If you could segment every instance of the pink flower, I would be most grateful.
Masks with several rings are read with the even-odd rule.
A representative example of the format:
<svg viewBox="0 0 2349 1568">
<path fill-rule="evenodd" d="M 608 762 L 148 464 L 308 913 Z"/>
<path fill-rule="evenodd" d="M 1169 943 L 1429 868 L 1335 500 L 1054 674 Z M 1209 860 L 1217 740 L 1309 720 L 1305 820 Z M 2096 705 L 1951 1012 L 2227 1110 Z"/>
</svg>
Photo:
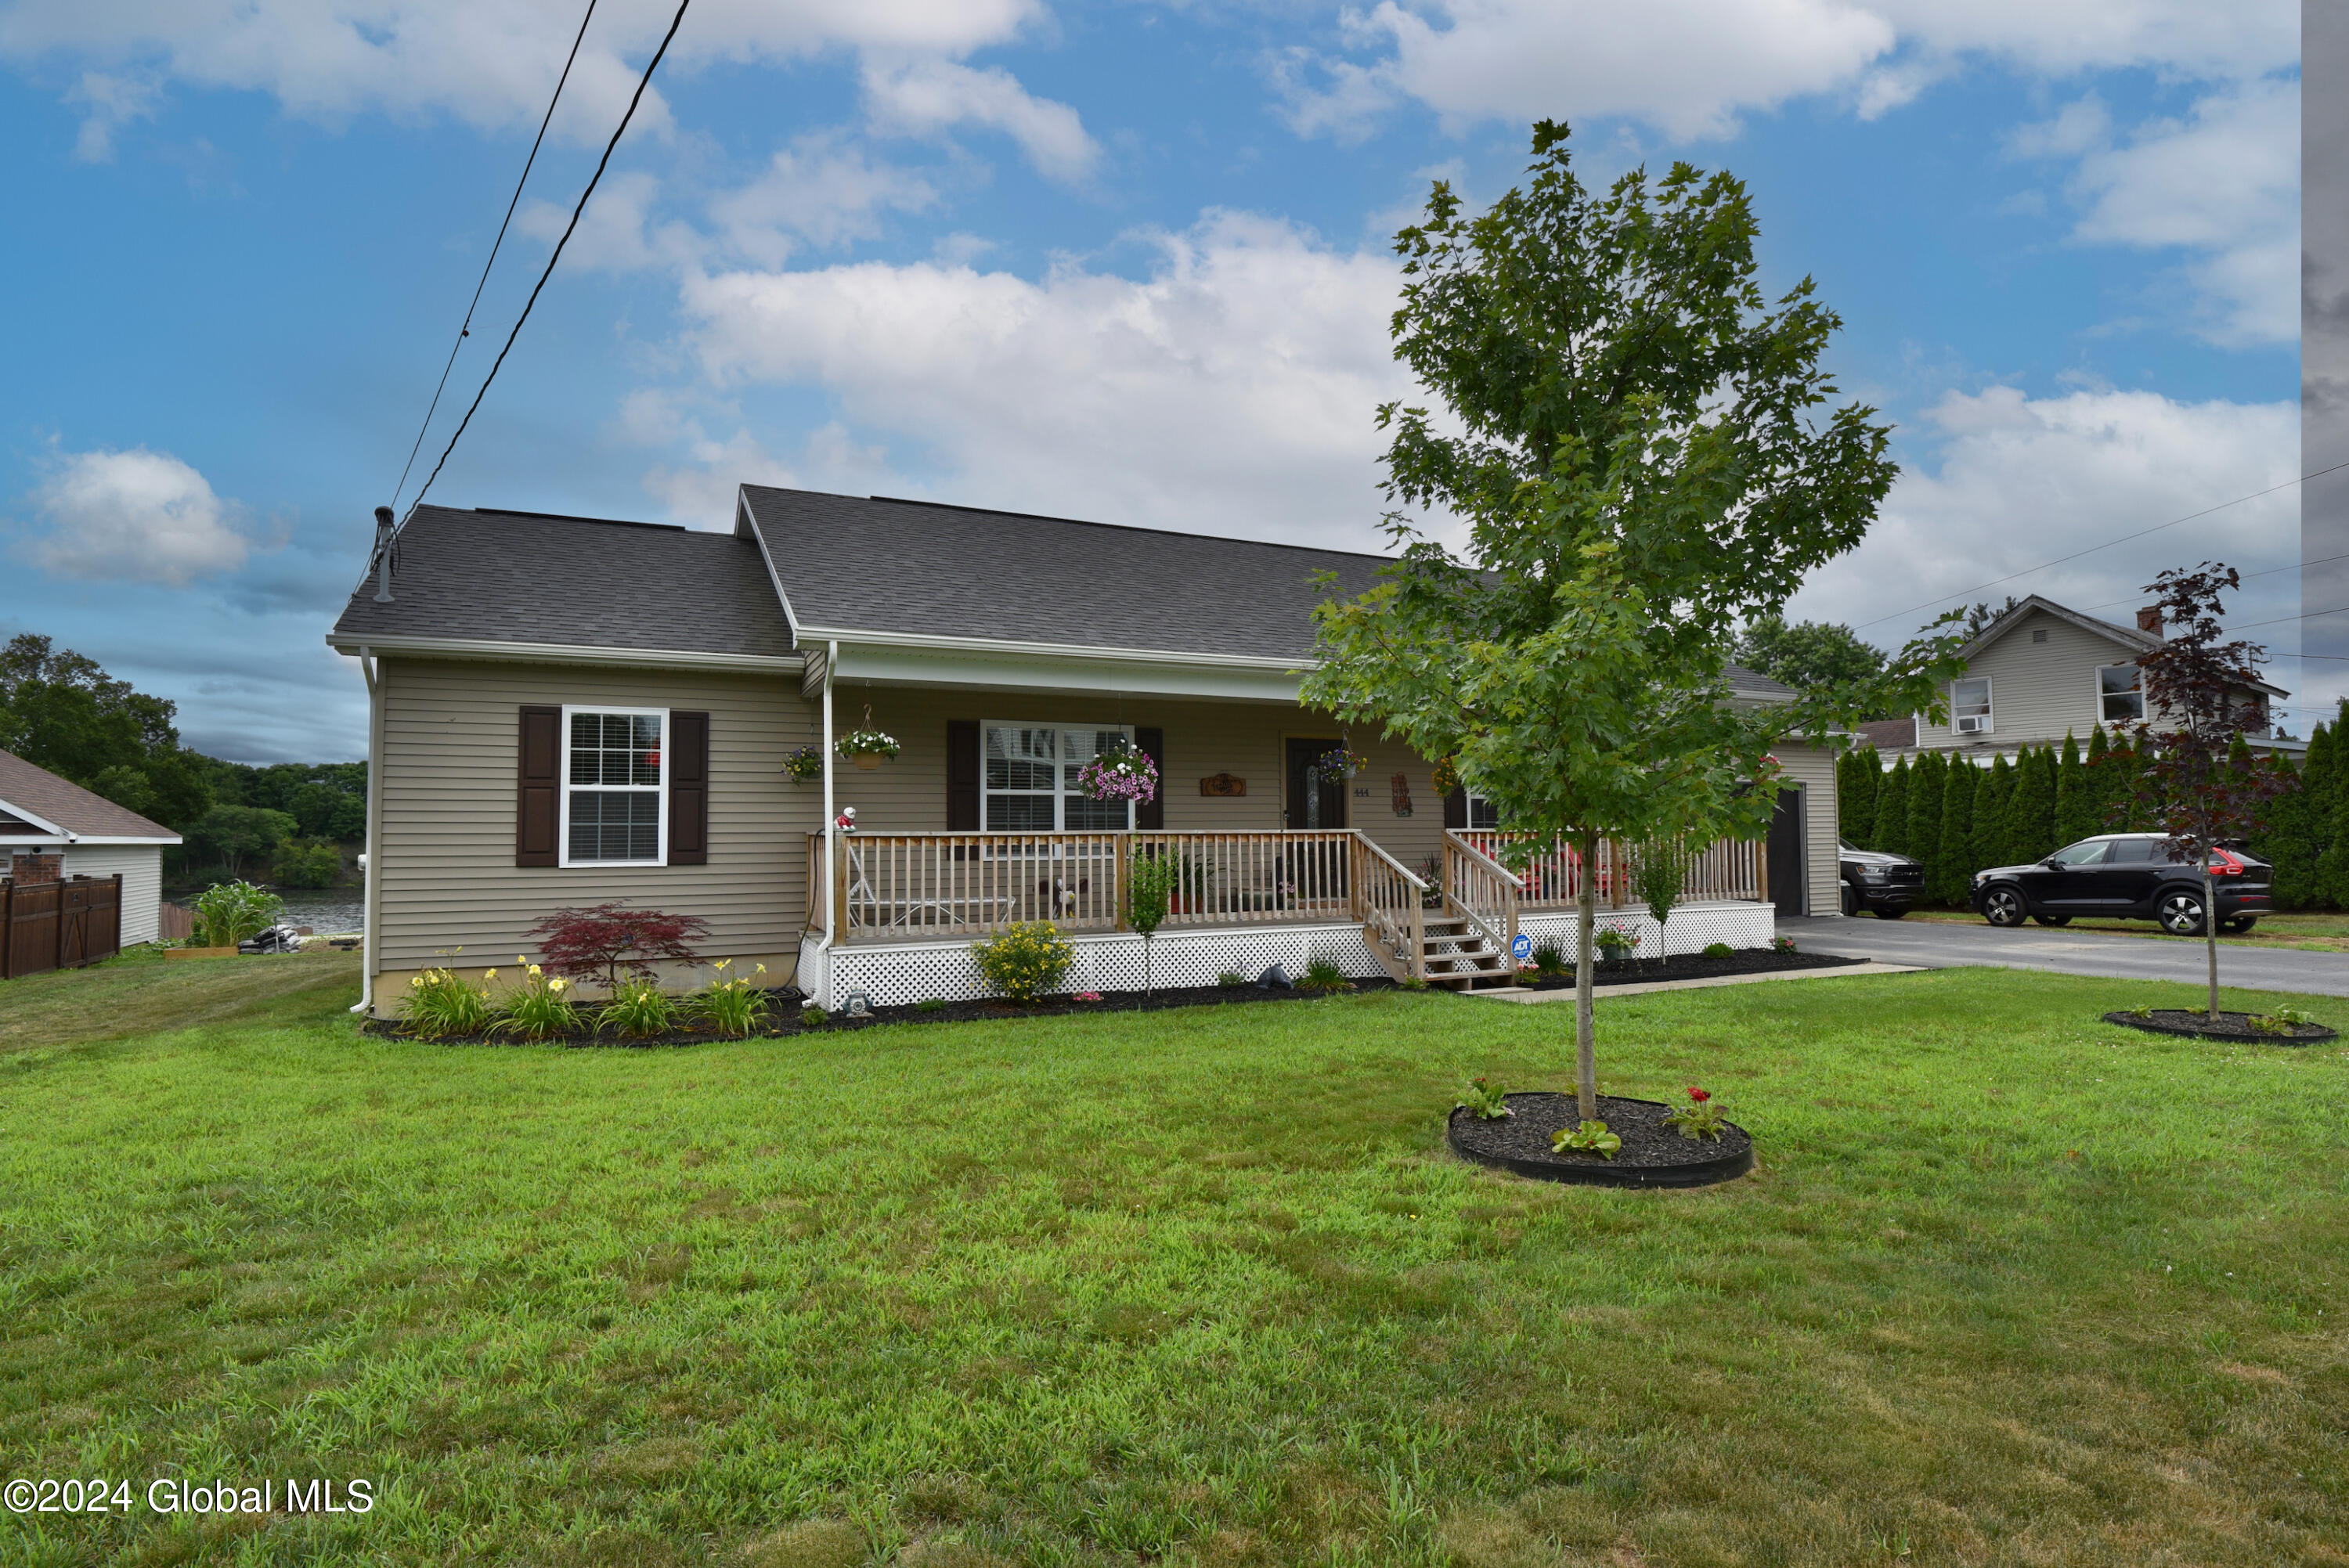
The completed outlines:
<svg viewBox="0 0 2349 1568">
<path fill-rule="evenodd" d="M 1098 1002 L 1102 1000 L 1101 993 L 1087 991 L 1073 994 L 1072 999 L 1083 1002 Z"/>
<path fill-rule="evenodd" d="M 1709 1091 L 1695 1086 L 1689 1086 L 1687 1092 L 1692 1102 L 1702 1104 L 1712 1098 Z"/>
</svg>

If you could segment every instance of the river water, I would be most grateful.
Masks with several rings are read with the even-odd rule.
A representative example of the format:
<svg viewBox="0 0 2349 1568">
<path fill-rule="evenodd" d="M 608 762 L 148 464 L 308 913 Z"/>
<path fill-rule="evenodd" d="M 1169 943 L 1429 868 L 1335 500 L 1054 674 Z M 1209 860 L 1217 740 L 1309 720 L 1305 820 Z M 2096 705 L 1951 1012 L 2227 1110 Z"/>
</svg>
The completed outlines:
<svg viewBox="0 0 2349 1568">
<path fill-rule="evenodd" d="M 354 887 L 320 890 L 287 889 L 278 890 L 285 905 L 285 923 L 298 926 L 309 926 L 316 934 L 325 935 L 356 934 L 364 930 L 364 888 Z M 199 890 L 182 889 L 165 894 L 171 902 L 191 908 Z"/>
</svg>

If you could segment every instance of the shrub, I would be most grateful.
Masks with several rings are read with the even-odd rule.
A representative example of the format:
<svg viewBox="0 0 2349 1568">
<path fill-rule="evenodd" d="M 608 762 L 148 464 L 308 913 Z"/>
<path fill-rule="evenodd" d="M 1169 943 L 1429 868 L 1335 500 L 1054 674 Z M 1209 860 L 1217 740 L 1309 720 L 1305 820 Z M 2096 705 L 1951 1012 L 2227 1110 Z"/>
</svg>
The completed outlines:
<svg viewBox="0 0 2349 1568">
<path fill-rule="evenodd" d="M 1480 1119 L 1497 1119 L 1511 1117 L 1514 1113 L 1505 1103 L 1505 1092 L 1497 1086 L 1490 1084 L 1486 1078 L 1479 1077 L 1471 1080 L 1462 1092 L 1457 1108 L 1467 1109 Z"/>
<path fill-rule="evenodd" d="M 1334 962 L 1326 958 L 1316 958 L 1309 963 L 1303 975 L 1295 982 L 1296 989 L 1323 995 L 1351 989 L 1352 982 Z"/>
<path fill-rule="evenodd" d="M 1220 987 L 1238 987 L 1247 985 L 1247 978 L 1238 973 L 1226 971 L 1220 974 L 1216 984 Z"/>
<path fill-rule="evenodd" d="M 1015 1003 L 1024 1004 L 1058 988 L 1073 962 L 1074 951 L 1050 922 L 1016 923 L 991 940 L 972 944 L 974 960 L 988 985 Z"/>
<path fill-rule="evenodd" d="M 1784 954 L 1795 954 L 1797 950 L 1795 940 L 1790 936 L 1782 935 L 1775 937 L 1772 945 L 1774 951 Z"/>
<path fill-rule="evenodd" d="M 450 968 L 434 966 L 413 977 L 402 1020 L 413 1034 L 429 1039 L 483 1033 L 494 1014 L 490 1000 L 489 981 L 495 976 L 495 969 L 485 972 L 482 986 L 477 990 L 468 985 Z"/>
<path fill-rule="evenodd" d="M 716 973 L 709 984 L 688 998 L 687 1007 L 692 1017 L 715 1034 L 740 1039 L 755 1033 L 767 1016 L 769 1001 L 755 976 L 766 974 L 765 965 L 757 965 L 754 976 L 726 976 L 731 960 L 718 961 Z"/>
<path fill-rule="evenodd" d="M 273 893 L 245 882 L 230 882 L 211 887 L 197 898 L 193 905 L 195 945 L 202 946 L 233 946 L 275 924 L 284 909 L 283 901 Z"/>
<path fill-rule="evenodd" d="M 1531 955 L 1535 969 L 1546 975 L 1560 973 L 1565 967 L 1561 948 L 1556 943 L 1547 943 L 1535 948 Z"/>
<path fill-rule="evenodd" d="M 1430 981 L 1424 977 L 1413 975 L 1407 976 L 1397 982 L 1398 987 L 1409 991 L 1426 991 L 1432 989 Z"/>
<path fill-rule="evenodd" d="M 559 976 L 547 976 L 540 965 L 525 964 L 518 955 L 517 963 L 523 963 L 524 979 L 523 989 L 508 1003 L 503 1016 L 485 1031 L 492 1037 L 505 1036 L 537 1041 L 580 1034 L 584 1026 L 571 995 L 571 983 Z"/>
<path fill-rule="evenodd" d="M 598 1026 L 622 1036 L 642 1039 L 668 1031 L 676 1022 L 677 1006 L 650 980 L 636 979 L 621 983 L 604 1006 Z"/>
<path fill-rule="evenodd" d="M 341 851 L 335 843 L 323 840 L 288 841 L 278 848 L 273 861 L 272 876 L 279 885 L 307 889 L 333 888 L 341 878 L 343 864 Z"/>
<path fill-rule="evenodd" d="M 575 978 L 602 978 L 611 995 L 616 995 L 623 974 L 641 982 L 655 978 L 654 960 L 666 959 L 694 965 L 702 961 L 690 943 L 708 934 L 707 923 L 698 918 L 649 910 L 635 910 L 609 902 L 583 909 L 563 909 L 539 922 L 527 934 L 537 941 L 544 965 L 557 973 Z"/>
<path fill-rule="evenodd" d="M 801 1014 L 801 1021 L 805 1027 L 821 1027 L 829 1022 L 829 1015 L 821 1006 L 811 1004 L 802 1007 Z"/>
<path fill-rule="evenodd" d="M 1733 957 L 1735 951 L 1732 945 L 1724 942 L 1713 942 L 1706 944 L 1702 951 L 1702 957 L 1717 959 Z"/>
<path fill-rule="evenodd" d="M 933 997 L 923 1000 L 916 1004 L 916 1011 L 926 1013 L 940 1012 L 946 1010 L 947 1004 L 943 998 Z"/>
<path fill-rule="evenodd" d="M 1708 1091 L 1697 1086 L 1687 1086 L 1688 1104 L 1675 1109 L 1663 1119 L 1666 1124 L 1674 1126 L 1683 1139 L 1719 1140 L 1725 1117 Z"/>
<path fill-rule="evenodd" d="M 1552 1134 L 1553 1151 L 1571 1150 L 1598 1152 L 1610 1161 L 1622 1145 L 1620 1138 L 1609 1130 L 1603 1120 L 1587 1119 L 1572 1130 L 1560 1129 Z"/>
</svg>

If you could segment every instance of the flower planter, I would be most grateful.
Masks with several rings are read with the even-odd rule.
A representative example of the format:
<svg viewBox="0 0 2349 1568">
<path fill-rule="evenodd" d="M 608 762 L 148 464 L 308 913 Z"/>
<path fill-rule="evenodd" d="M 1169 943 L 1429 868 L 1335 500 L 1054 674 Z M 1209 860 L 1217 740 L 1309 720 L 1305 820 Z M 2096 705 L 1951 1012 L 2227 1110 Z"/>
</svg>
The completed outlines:
<svg viewBox="0 0 2349 1568">
<path fill-rule="evenodd" d="M 881 755 L 874 753 L 857 753 L 853 756 L 854 764 L 858 769 L 864 770 L 876 770 L 882 760 Z"/>
</svg>

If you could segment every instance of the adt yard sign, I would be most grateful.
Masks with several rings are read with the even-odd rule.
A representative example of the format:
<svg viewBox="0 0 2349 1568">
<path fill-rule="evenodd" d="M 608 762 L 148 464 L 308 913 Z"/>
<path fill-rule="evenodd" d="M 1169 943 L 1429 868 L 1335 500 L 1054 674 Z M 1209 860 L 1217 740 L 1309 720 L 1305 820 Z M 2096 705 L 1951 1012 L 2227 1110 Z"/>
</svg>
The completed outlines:
<svg viewBox="0 0 2349 1568">
<path fill-rule="evenodd" d="M 1516 936 L 1512 944 L 1512 955 L 1518 963 L 1529 960 L 1533 952 L 1533 942 L 1529 934 L 1521 933 Z"/>
</svg>

